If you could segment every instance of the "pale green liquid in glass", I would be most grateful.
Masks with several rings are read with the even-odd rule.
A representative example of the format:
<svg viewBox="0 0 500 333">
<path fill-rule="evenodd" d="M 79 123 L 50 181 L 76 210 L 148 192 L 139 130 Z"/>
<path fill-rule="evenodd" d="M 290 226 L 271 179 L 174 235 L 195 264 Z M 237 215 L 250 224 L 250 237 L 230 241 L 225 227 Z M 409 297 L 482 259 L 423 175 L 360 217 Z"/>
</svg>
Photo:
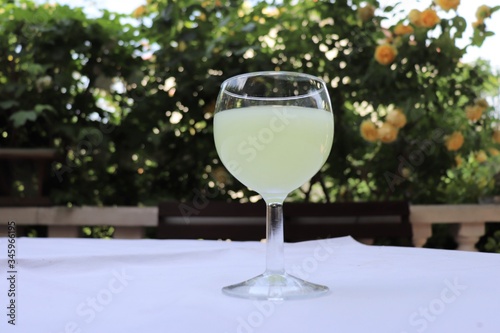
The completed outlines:
<svg viewBox="0 0 500 333">
<path fill-rule="evenodd" d="M 333 139 L 333 116 L 331 112 L 310 108 L 290 106 L 256 106 L 222 111 L 217 113 L 214 118 L 214 133 L 216 147 L 220 158 L 228 170 L 240 181 L 245 185 L 261 194 L 267 200 L 283 200 L 287 194 L 307 182 L 322 167 L 330 152 Z"/>
</svg>

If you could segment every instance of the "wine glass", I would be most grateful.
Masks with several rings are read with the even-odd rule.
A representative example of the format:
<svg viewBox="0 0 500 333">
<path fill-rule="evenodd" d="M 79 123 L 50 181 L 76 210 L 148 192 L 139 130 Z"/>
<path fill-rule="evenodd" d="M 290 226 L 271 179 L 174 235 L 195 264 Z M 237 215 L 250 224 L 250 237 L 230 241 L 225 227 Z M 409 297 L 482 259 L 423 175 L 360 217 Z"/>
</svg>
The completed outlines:
<svg viewBox="0 0 500 333">
<path fill-rule="evenodd" d="M 214 119 L 214 136 L 216 148 L 221 161 L 232 175 L 250 189 L 259 193 L 267 204 L 266 225 L 266 272 L 246 281 L 222 288 L 226 295 L 247 298 L 276 300 L 304 298 L 322 295 L 328 292 L 328 288 L 302 280 L 285 272 L 284 263 L 283 204 L 288 194 L 305 183 L 320 170 L 329 155 L 333 140 L 333 115 L 327 88 L 325 82 L 319 78 L 306 74 L 291 72 L 270 71 L 249 73 L 230 78 L 223 82 L 216 104 Z"/>
</svg>

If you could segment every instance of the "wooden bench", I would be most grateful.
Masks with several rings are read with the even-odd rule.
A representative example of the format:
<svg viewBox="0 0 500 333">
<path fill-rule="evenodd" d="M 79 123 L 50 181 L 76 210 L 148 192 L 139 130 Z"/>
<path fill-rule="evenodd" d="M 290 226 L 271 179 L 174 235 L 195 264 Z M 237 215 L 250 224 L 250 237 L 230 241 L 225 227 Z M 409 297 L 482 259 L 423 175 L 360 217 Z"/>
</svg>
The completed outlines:
<svg viewBox="0 0 500 333">
<path fill-rule="evenodd" d="M 360 202 L 356 203 L 284 203 L 285 241 L 293 242 L 324 238 L 350 235 L 358 239 L 370 239 L 382 237 L 402 237 L 412 239 L 412 230 L 409 220 L 409 206 L 407 202 Z M 165 239 L 220 239 L 243 240 L 259 240 L 265 238 L 265 216 L 266 210 L 264 202 L 254 203 L 234 203 L 207 201 L 205 205 L 197 208 L 188 203 L 174 202 L 167 202 L 159 204 L 159 223 L 157 233 L 158 238 Z"/>
</svg>

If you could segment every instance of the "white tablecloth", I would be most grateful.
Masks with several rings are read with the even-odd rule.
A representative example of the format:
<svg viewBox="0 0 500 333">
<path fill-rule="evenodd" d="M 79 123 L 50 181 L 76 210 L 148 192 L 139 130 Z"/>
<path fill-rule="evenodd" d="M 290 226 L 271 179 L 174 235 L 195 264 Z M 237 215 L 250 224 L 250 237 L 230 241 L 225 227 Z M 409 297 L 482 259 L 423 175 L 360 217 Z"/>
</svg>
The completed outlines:
<svg viewBox="0 0 500 333">
<path fill-rule="evenodd" d="M 255 276 L 264 270 L 265 245 L 257 242 L 235 242 L 184 240 L 100 240 L 78 239 L 17 239 L 16 326 L 8 325 L 8 279 L 0 279 L 1 309 L 0 332 L 52 333 L 119 332 L 149 333 L 208 332 L 226 333 L 289 332 L 379 332 L 384 333 L 443 332 L 500 332 L 500 255 L 454 251 L 407 248 L 366 246 L 347 237 L 320 241 L 286 244 L 285 253 L 289 272 L 313 282 L 330 286 L 330 295 L 314 299 L 279 302 L 247 300 L 228 297 L 221 293 L 221 287 Z M 0 240 L 1 266 L 7 277 L 6 238 Z"/>
</svg>

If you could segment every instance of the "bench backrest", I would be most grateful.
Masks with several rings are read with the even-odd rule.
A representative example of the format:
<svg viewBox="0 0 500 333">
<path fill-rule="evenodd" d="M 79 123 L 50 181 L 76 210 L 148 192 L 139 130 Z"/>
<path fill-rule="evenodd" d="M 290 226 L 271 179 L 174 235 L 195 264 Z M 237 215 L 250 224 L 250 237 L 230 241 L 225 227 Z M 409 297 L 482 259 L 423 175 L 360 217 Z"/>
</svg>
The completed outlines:
<svg viewBox="0 0 500 333">
<path fill-rule="evenodd" d="M 350 235 L 355 238 L 406 237 L 411 238 L 412 234 L 411 226 L 409 222 L 409 206 L 407 202 L 367 202 L 333 203 L 284 203 L 285 241 L 292 242 Z M 159 213 L 158 238 L 179 239 L 201 238 L 208 239 L 257 240 L 265 238 L 265 218 L 266 208 L 264 202 L 252 203 L 242 203 L 210 201 L 196 206 L 192 204 L 176 202 L 167 202 L 159 204 Z"/>
</svg>

